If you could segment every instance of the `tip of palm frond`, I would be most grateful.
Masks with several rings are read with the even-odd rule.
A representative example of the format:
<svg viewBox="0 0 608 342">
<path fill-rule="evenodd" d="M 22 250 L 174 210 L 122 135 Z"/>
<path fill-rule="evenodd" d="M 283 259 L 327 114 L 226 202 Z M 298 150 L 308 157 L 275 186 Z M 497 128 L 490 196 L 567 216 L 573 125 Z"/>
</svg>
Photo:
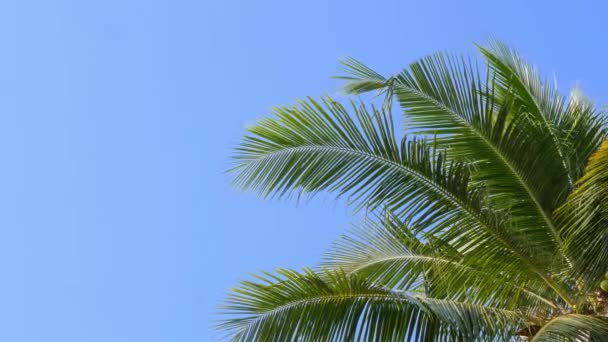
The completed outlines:
<svg viewBox="0 0 608 342">
<path fill-rule="evenodd" d="M 374 90 L 383 89 L 386 85 L 386 78 L 357 60 L 351 57 L 341 58 L 340 62 L 346 75 L 342 75 L 334 76 L 333 78 L 346 81 L 345 85 L 343 86 L 342 91 L 347 94 L 358 94 Z"/>
<path fill-rule="evenodd" d="M 381 75 L 355 58 L 350 57 L 346 57 L 339 60 L 340 63 L 343 67 L 345 72 L 352 77 L 361 78 L 384 80 L 385 78 Z"/>
<path fill-rule="evenodd" d="M 505 52 L 506 51 L 514 51 L 506 41 L 498 37 L 494 36 L 490 36 L 483 42 L 475 42 L 474 45 L 477 48 L 481 50 L 489 50 L 497 52 L 501 51 Z"/>
<path fill-rule="evenodd" d="M 608 155 L 608 139 L 605 139 L 597 151 L 593 153 L 593 154 L 590 159 L 590 161 L 596 161 L 607 157 Z"/>
</svg>

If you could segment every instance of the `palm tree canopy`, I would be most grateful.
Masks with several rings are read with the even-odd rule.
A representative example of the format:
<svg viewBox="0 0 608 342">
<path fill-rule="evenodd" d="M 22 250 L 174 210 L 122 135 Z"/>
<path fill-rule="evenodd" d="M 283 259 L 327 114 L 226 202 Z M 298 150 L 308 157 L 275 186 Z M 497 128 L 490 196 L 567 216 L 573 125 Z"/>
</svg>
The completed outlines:
<svg viewBox="0 0 608 342">
<path fill-rule="evenodd" d="M 264 118 L 250 128 L 235 152 L 232 173 L 236 185 L 264 196 L 297 197 L 327 192 L 346 197 L 356 210 L 363 209 L 368 215 L 357 227 L 337 240 L 318 268 L 301 271 L 285 270 L 262 274 L 256 281 L 245 281 L 232 291 L 223 310 L 226 318 L 218 325 L 234 340 L 297 341 L 361 340 L 390 341 L 496 341 L 528 339 L 535 341 L 608 341 L 608 294 L 599 288 L 608 268 L 608 156 L 607 127 L 604 114 L 577 89 L 564 97 L 515 51 L 498 41 L 478 47 L 483 63 L 462 56 L 438 53 L 415 62 L 396 75 L 385 77 L 352 58 L 345 59 L 345 91 L 354 98 L 345 104 L 328 97 L 302 100 L 295 105 L 275 108 L 273 117 Z M 364 104 L 353 96 L 367 92 L 378 92 L 386 97 L 380 108 Z M 403 116 L 403 128 L 396 128 L 392 114 L 395 101 Z"/>
</svg>

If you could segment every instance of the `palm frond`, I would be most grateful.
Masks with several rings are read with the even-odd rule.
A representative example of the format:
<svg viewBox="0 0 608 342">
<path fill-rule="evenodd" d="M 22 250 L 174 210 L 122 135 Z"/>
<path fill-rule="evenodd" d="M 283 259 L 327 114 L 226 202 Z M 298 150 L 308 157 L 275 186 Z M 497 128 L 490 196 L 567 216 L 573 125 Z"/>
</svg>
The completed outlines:
<svg viewBox="0 0 608 342">
<path fill-rule="evenodd" d="M 579 88 L 573 88 L 565 113 L 561 116 L 559 121 L 554 124 L 557 128 L 556 132 L 564 144 L 569 159 L 568 163 L 571 167 L 573 179 L 576 180 L 583 176 L 589 158 L 600 146 L 607 137 L 608 122 L 605 112 L 598 112 L 594 103 L 584 95 Z"/>
<path fill-rule="evenodd" d="M 495 40 L 489 43 L 487 47 L 478 47 L 496 76 L 496 84 L 501 93 L 511 95 L 508 97 L 515 99 L 517 111 L 512 115 L 521 116 L 532 116 L 531 122 L 536 123 L 534 137 L 542 137 L 547 141 L 545 153 L 558 162 L 557 168 L 552 170 L 552 174 L 558 176 L 553 178 L 553 187 L 557 192 L 558 198 L 554 205 L 560 205 L 576 180 L 580 177 L 587 159 L 590 155 L 599 145 L 605 137 L 605 119 L 598 115 L 593 104 L 582 96 L 580 89 L 572 94 L 570 101 L 566 101 L 553 84 L 542 79 L 537 69 L 526 62 L 514 49 L 510 48 L 500 41 Z"/>
<path fill-rule="evenodd" d="M 570 314 L 557 317 L 545 324 L 542 329 L 535 334 L 531 341 L 536 342 L 571 341 L 580 341 L 597 342 L 606 341 L 606 336 L 608 336 L 608 323 L 605 319 L 586 315 L 574 314 Z"/>
<path fill-rule="evenodd" d="M 313 194 L 324 190 L 350 196 L 351 201 L 369 209 L 386 206 L 400 215 L 414 215 L 432 222 L 449 213 L 452 207 L 479 206 L 479 195 L 469 188 L 469 173 L 465 164 L 446 162 L 445 154 L 434 150 L 425 140 L 408 140 L 404 137 L 400 142 L 395 138 L 392 118 L 390 114 L 373 109 L 371 114 L 364 106 L 352 104 L 355 120 L 349 115 L 344 106 L 326 97 L 321 104 L 311 99 L 299 102 L 299 106 L 275 108 L 276 119 L 266 118 L 248 129 L 251 133 L 236 150 L 236 165 L 232 170 L 235 183 L 243 188 L 254 190 L 264 196 L 274 195 L 285 196 L 292 194 Z"/>
<path fill-rule="evenodd" d="M 552 170 L 555 162 L 542 152 L 544 145 L 537 142 L 521 119 L 513 119 L 509 105 L 495 102 L 495 90 L 491 72 L 487 71 L 484 77 L 473 62 L 439 53 L 420 60 L 391 79 L 390 85 L 405 113 L 405 124 L 408 132 L 419 135 L 437 135 L 439 146 L 449 148 L 451 158 L 471 160 L 476 163 L 476 171 L 473 175 L 476 181 L 485 183 L 491 191 L 494 205 L 510 211 L 516 228 L 512 234 L 523 234 L 537 253 L 546 253 L 545 259 L 552 259 L 557 250 L 556 231 L 549 213 L 555 208 L 551 206 L 554 196 L 550 190 L 554 189 L 550 174 L 538 170 Z"/>
<path fill-rule="evenodd" d="M 505 308 L 520 308 L 527 306 L 526 310 L 531 312 L 550 311 L 557 308 L 554 302 L 542 296 L 551 296 L 551 290 L 535 276 L 523 271 L 519 264 L 508 258 L 496 258 L 491 261 L 493 267 L 485 267 L 486 263 L 475 254 L 461 253 L 443 241 L 437 240 L 423 241 L 414 230 L 389 213 L 377 219 L 366 219 L 349 234 L 341 237 L 325 257 L 324 266 L 330 269 L 340 269 L 350 274 L 358 274 L 375 285 L 401 290 L 422 290 L 431 295 L 454 300 L 465 300 L 470 303 L 498 306 Z"/>
<path fill-rule="evenodd" d="M 548 138 L 550 148 L 545 152 L 561 162 L 560 169 L 553 170 L 553 174 L 558 174 L 571 184 L 573 183 L 573 173 L 566 157 L 563 142 L 556 134 L 556 128 L 553 123 L 559 120 L 564 110 L 564 101 L 555 88 L 544 82 L 536 69 L 524 62 L 517 52 L 498 41 L 493 41 L 489 44 L 489 48 L 478 47 L 496 76 L 496 83 L 502 92 L 506 94 L 513 94 L 521 114 L 525 113 L 531 115 L 538 125 L 540 136 Z"/>
<path fill-rule="evenodd" d="M 387 79 L 375 71 L 359 61 L 351 57 L 346 57 L 339 62 L 344 66 L 345 75 L 333 77 L 346 81 L 343 90 L 348 94 L 360 94 L 372 91 L 377 91 L 379 95 L 384 95 L 383 109 L 390 111 L 392 107 L 394 91 L 394 83 L 395 81 L 392 77 Z"/>
<path fill-rule="evenodd" d="M 608 258 L 608 139 L 591 157 L 586 170 L 582 178 L 577 183 L 577 188 L 569 197 L 567 201 L 557 212 L 565 247 L 573 257 L 575 266 L 574 271 L 575 277 L 584 281 L 582 291 L 586 292 L 597 287 L 604 274 L 608 269 L 606 262 Z"/>
<path fill-rule="evenodd" d="M 260 277 L 260 282 L 243 282 L 239 288 L 235 289 L 224 312 L 232 317 L 220 324 L 220 328 L 227 330 L 234 340 L 243 341 L 259 340 L 270 341 L 292 340 L 305 341 L 381 340 L 386 341 L 427 341 L 451 338 L 488 339 L 508 336 L 524 321 L 524 317 L 516 312 L 470 304 L 409 295 L 371 286 L 361 278 L 338 271 L 325 273 L 323 277 L 309 270 L 302 273 L 280 269 L 277 276 L 269 274 Z"/>
<path fill-rule="evenodd" d="M 387 79 L 362 63 L 352 57 L 348 57 L 341 60 L 340 62 L 343 66 L 347 75 L 339 76 L 335 76 L 334 78 L 347 81 L 347 86 L 343 89 L 349 94 L 358 94 L 376 90 L 383 90 L 387 85 Z"/>
<path fill-rule="evenodd" d="M 547 251 L 530 242 L 532 230 L 517 231 L 509 227 L 499 211 L 484 206 L 483 189 L 471 187 L 469 169 L 466 164 L 450 161 L 443 152 L 437 151 L 423 141 L 409 141 L 404 137 L 399 144 L 394 135 L 391 113 L 374 110 L 370 114 L 364 106 L 352 105 L 356 122 L 341 104 L 326 98 L 322 105 L 312 100 L 300 102 L 298 107 L 275 108 L 276 119 L 266 118 L 248 129 L 251 133 L 237 149 L 235 173 L 235 183 L 245 188 L 253 189 L 263 195 L 279 194 L 283 196 L 297 191 L 306 194 L 327 190 L 343 195 L 347 194 L 362 207 L 373 209 L 384 206 L 405 220 L 414 219 L 431 234 L 444 241 L 450 241 L 455 248 L 475 250 L 479 259 L 487 261 L 501 259 L 518 261 L 521 269 L 530 270 L 537 274 L 563 297 L 568 298 L 565 291 L 544 272 L 541 256 L 547 257 Z"/>
<path fill-rule="evenodd" d="M 382 340 L 393 341 L 498 341 L 527 336 L 536 341 L 607 341 L 608 332 L 608 294 L 597 289 L 608 268 L 608 117 L 576 88 L 565 98 L 514 50 L 497 41 L 478 47 L 486 65 L 464 57 L 439 53 L 420 59 L 396 75 L 385 77 L 351 57 L 342 61 L 347 75 L 338 77 L 346 81 L 345 90 L 348 94 L 375 92 L 386 97 L 380 110 L 352 101 L 345 106 L 329 98 L 300 100 L 296 105 L 274 108 L 274 117 L 262 119 L 252 127 L 235 150 L 232 173 L 235 185 L 254 191 L 264 197 L 301 198 L 328 192 L 347 199 L 358 210 L 366 209 L 365 221 L 335 243 L 317 272 L 307 269 L 302 272 L 283 270 L 258 276 L 258 281 L 245 281 L 231 293 L 223 313 L 229 316 L 218 326 L 235 340 L 302 341 Z M 404 114 L 404 137 L 397 137 L 391 112 L 391 103 L 398 102 Z"/>
<path fill-rule="evenodd" d="M 324 99 L 324 106 L 312 100 L 301 102 L 298 107 L 286 107 L 275 109 L 276 119 L 267 118 L 249 129 L 251 133 L 237 149 L 235 173 L 235 182 L 243 187 L 256 190 L 263 195 L 287 195 L 296 191 L 304 194 L 327 190 L 343 195 L 348 194 L 353 201 L 371 209 L 383 206 L 405 219 L 414 219 L 431 234 L 443 240 L 459 244 L 456 248 L 471 249 L 478 248 L 482 260 L 503 259 L 518 260 L 521 269 L 532 269 L 547 281 L 552 282 L 528 252 L 534 250 L 524 247 L 529 244 L 504 225 L 505 221 L 498 211 L 483 206 L 483 190 L 469 186 L 469 170 L 466 164 L 448 161 L 444 153 L 435 150 L 423 141 L 402 139 L 398 144 L 394 134 L 391 114 L 375 110 L 370 114 L 364 106 L 353 106 L 355 122 L 342 105 L 329 99 Z"/>
</svg>

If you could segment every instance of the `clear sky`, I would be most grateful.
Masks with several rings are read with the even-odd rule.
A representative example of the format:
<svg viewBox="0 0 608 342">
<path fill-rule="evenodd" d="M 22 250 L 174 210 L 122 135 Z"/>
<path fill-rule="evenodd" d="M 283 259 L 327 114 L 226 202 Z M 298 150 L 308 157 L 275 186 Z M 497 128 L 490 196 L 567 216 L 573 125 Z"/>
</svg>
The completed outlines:
<svg viewBox="0 0 608 342">
<path fill-rule="evenodd" d="M 328 76 L 339 74 L 338 58 L 351 55 L 386 73 L 396 72 L 418 57 L 441 49 L 474 53 L 473 43 L 497 36 L 512 44 L 550 76 L 556 73 L 564 90 L 578 82 L 591 97 L 605 104 L 608 100 L 606 5 L 599 1 L 310 1 L 196 1 L 192 0 L 140 1 L 18 1 L 0 3 L 0 273 L 0 341 L 147 341 L 214 341 L 220 336 L 210 329 L 217 307 L 226 290 L 249 273 L 281 266 L 295 268 L 317 264 L 323 251 L 350 224 L 349 211 L 326 195 L 306 205 L 263 200 L 231 188 L 224 171 L 229 165 L 228 155 L 247 125 L 268 114 L 270 106 L 292 103 L 297 97 L 335 93 L 340 84 Z"/>
</svg>

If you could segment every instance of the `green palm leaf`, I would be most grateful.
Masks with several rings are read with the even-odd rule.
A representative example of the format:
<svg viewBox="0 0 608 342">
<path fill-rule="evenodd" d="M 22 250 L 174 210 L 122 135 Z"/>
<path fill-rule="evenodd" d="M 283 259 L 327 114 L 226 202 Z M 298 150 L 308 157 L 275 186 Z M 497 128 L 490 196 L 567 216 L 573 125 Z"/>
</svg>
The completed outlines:
<svg viewBox="0 0 608 342">
<path fill-rule="evenodd" d="M 557 88 L 546 81 L 543 81 L 537 69 L 525 62 L 517 52 L 499 41 L 493 41 L 486 47 L 479 48 L 497 77 L 496 83 L 501 92 L 509 94 L 516 101 L 518 110 L 515 115 L 531 115 L 537 129 L 535 135 L 546 138 L 550 143 L 545 145 L 549 148 L 544 152 L 560 163 L 560 167 L 552 172 L 563 180 L 552 187 L 557 190 L 562 190 L 562 199 L 574 182 L 580 176 L 588 157 L 599 145 L 605 136 L 604 119 L 597 115 L 593 105 L 582 99 L 579 92 L 575 93 L 569 103 L 560 95 Z M 553 178 L 556 183 L 559 178 Z"/>
<path fill-rule="evenodd" d="M 535 147 L 540 151 L 544 146 L 534 140 L 531 132 L 522 118 L 512 118 L 511 107 L 501 106 L 494 99 L 495 92 L 489 71 L 484 78 L 476 67 L 460 58 L 437 54 L 412 63 L 410 67 L 392 78 L 391 85 L 398 101 L 404 110 L 407 132 L 420 135 L 439 135 L 438 144 L 449 148 L 451 157 L 476 161 L 477 169 L 475 176 L 478 181 L 486 183 L 493 193 L 492 202 L 502 208 L 508 208 L 513 214 L 517 228 L 512 234 L 525 234 L 526 238 L 538 253 L 544 252 L 552 255 L 558 248 L 555 240 L 556 230 L 549 214 L 552 209 L 549 205 L 543 204 L 543 198 L 550 198 L 552 194 L 543 194 L 544 189 L 552 189 L 550 176 L 533 170 L 553 169 L 555 162 L 550 158 L 542 158 L 544 153 L 531 153 L 530 149 Z M 352 89 L 350 81 L 346 86 L 347 91 Z"/>
<path fill-rule="evenodd" d="M 576 341 L 582 341 L 597 342 L 606 341 L 608 334 L 608 321 L 599 318 L 583 315 L 572 314 L 557 317 L 549 322 L 532 338 L 532 342 Z"/>
<path fill-rule="evenodd" d="M 414 219 L 427 229 L 426 233 L 453 244 L 455 248 L 476 250 L 479 258 L 486 261 L 508 259 L 518 263 L 518 269 L 533 271 L 564 296 L 565 292 L 544 272 L 539 260 L 532 258 L 534 250 L 527 241 L 521 239 L 507 226 L 498 211 L 484 207 L 482 190 L 469 186 L 469 171 L 466 164 L 448 161 L 444 153 L 434 150 L 423 141 L 409 141 L 404 138 L 398 143 L 394 134 L 391 114 L 375 110 L 370 114 L 365 107 L 352 104 L 356 122 L 341 104 L 326 98 L 323 106 L 311 99 L 307 102 L 300 102 L 300 106 L 274 109 L 278 119 L 266 118 L 248 129 L 252 132 L 237 149 L 235 173 L 235 182 L 242 187 L 256 190 L 263 195 L 277 194 L 283 196 L 299 191 L 304 194 L 327 190 L 343 195 L 348 194 L 357 202 L 373 210 L 383 205 L 403 219 Z M 537 251 L 546 254 L 545 250 Z"/>
<path fill-rule="evenodd" d="M 378 341 L 426 341 L 444 338 L 476 338 L 483 339 L 505 337 L 514 331 L 524 319 L 520 314 L 511 311 L 458 302 L 409 295 L 371 286 L 362 278 L 339 272 L 325 272 L 323 277 L 309 270 L 302 273 L 286 270 L 278 270 L 279 277 L 269 274 L 260 278 L 260 282 L 244 282 L 232 294 L 225 309 L 227 314 L 239 316 L 220 323 L 220 328 L 226 329 L 234 340 L 244 341 L 257 340 L 278 341 L 295 338 L 300 341 L 332 341 L 355 340 Z"/>
<path fill-rule="evenodd" d="M 570 196 L 567 201 L 558 211 L 558 216 L 560 220 L 561 230 L 565 242 L 564 247 L 572 255 L 575 262 L 574 276 L 584 282 L 583 289 L 588 291 L 597 286 L 608 268 L 606 261 L 608 257 L 608 139 L 592 156 L 583 177 L 577 183 L 578 187 Z"/>
<path fill-rule="evenodd" d="M 513 50 L 498 41 L 479 48 L 486 65 L 481 67 L 471 59 L 439 53 L 417 61 L 395 76 L 385 77 L 354 59 L 346 59 L 345 91 L 350 95 L 373 91 L 385 97 L 381 110 L 352 101 L 347 107 L 329 98 L 307 100 L 274 109 L 274 117 L 262 119 L 252 127 L 236 149 L 231 173 L 236 185 L 265 196 L 304 198 L 323 192 L 346 198 L 357 210 L 366 209 L 365 221 L 335 243 L 318 271 L 264 273 L 254 282 L 246 281 L 233 291 L 223 312 L 229 316 L 218 326 L 235 340 L 304 341 L 330 340 L 501 341 L 523 337 L 538 341 L 605 341 L 608 334 L 608 292 L 599 288 L 608 268 L 608 150 L 606 116 L 576 88 L 568 99 Z M 405 136 L 398 138 L 390 108 L 395 99 L 403 110 Z"/>
<path fill-rule="evenodd" d="M 378 220 L 366 220 L 349 234 L 341 237 L 326 256 L 324 266 L 331 269 L 339 269 L 351 274 L 358 274 L 375 285 L 402 290 L 422 290 L 431 295 L 454 300 L 465 300 L 472 303 L 485 304 L 507 308 L 521 308 L 526 304 L 530 312 L 549 311 L 557 308 L 554 302 L 542 296 L 551 296 L 551 290 L 535 276 L 517 269 L 518 264 L 509 259 L 501 258 L 492 260 L 493 268 L 485 268 L 478 255 L 458 252 L 442 241 L 434 240 L 423 242 L 414 231 L 391 214 L 387 214 Z"/>
</svg>

